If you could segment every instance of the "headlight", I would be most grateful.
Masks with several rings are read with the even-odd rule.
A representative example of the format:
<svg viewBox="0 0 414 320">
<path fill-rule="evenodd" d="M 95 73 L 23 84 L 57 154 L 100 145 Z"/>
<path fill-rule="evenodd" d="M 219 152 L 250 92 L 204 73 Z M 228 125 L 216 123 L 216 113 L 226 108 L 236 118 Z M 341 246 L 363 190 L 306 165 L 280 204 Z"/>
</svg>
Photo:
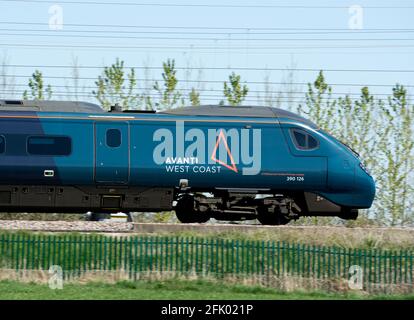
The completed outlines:
<svg viewBox="0 0 414 320">
<path fill-rule="evenodd" d="M 359 165 L 362 170 L 370 176 L 371 176 L 371 174 L 369 170 L 368 170 L 362 162 L 361 161 Z"/>
</svg>

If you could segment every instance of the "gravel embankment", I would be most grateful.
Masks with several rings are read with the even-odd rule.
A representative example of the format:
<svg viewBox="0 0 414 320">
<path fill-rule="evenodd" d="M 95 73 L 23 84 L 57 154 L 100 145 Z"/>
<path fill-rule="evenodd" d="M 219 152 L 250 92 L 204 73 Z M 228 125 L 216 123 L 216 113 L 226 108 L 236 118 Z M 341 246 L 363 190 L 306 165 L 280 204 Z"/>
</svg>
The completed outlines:
<svg viewBox="0 0 414 320">
<path fill-rule="evenodd" d="M 129 232 L 133 230 L 133 224 L 125 222 L 102 221 L 98 222 L 90 221 L 36 221 L 14 220 L 0 220 L 0 230 L 20 230 L 43 231 L 66 231 L 71 232 L 75 231 L 80 232 Z"/>
</svg>

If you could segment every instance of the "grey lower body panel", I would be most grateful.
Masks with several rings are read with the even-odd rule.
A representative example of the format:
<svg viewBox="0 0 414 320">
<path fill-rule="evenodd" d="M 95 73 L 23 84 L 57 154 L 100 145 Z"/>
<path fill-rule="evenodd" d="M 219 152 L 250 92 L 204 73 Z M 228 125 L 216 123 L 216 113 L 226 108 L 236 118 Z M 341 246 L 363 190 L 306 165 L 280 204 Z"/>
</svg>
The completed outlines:
<svg viewBox="0 0 414 320">
<path fill-rule="evenodd" d="M 67 213 L 103 212 L 136 211 L 156 211 L 171 210 L 173 201 L 174 191 L 172 188 L 154 188 L 113 186 L 98 187 L 94 186 L 79 187 L 69 186 L 51 186 L 16 185 L 14 186 L 0 186 L 0 211 L 7 212 L 58 212 Z"/>
<path fill-rule="evenodd" d="M 307 192 L 304 193 L 305 197 L 306 203 L 308 210 L 309 213 L 340 213 L 341 211 L 341 207 L 318 195 L 313 193 Z"/>
<path fill-rule="evenodd" d="M 307 214 L 310 216 L 337 216 L 343 219 L 347 219 L 355 220 L 358 216 L 358 210 L 356 209 L 341 207 L 318 195 L 313 193 L 305 192 L 304 195 L 306 203 L 307 209 Z"/>
</svg>

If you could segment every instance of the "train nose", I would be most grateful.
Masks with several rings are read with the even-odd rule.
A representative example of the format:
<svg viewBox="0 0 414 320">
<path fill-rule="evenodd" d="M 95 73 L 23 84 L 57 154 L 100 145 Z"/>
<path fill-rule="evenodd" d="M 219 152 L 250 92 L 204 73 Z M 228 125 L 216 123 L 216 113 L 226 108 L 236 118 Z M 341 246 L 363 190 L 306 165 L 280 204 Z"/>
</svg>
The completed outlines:
<svg viewBox="0 0 414 320">
<path fill-rule="evenodd" d="M 365 167 L 361 162 L 355 167 L 355 179 L 356 201 L 364 208 L 370 208 L 375 197 L 376 188 L 375 187 L 375 182 L 369 171 Z"/>
</svg>

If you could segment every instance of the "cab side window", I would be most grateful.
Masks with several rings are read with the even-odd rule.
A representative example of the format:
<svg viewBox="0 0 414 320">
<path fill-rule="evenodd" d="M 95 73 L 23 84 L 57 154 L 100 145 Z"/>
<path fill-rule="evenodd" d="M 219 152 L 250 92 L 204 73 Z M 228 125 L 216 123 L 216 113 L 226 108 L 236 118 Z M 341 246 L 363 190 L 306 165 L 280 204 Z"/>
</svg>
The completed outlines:
<svg viewBox="0 0 414 320">
<path fill-rule="evenodd" d="M 293 142 L 297 149 L 302 150 L 313 150 L 318 148 L 319 144 L 318 140 L 311 135 L 305 131 L 300 129 L 291 129 L 290 131 Z"/>
</svg>

